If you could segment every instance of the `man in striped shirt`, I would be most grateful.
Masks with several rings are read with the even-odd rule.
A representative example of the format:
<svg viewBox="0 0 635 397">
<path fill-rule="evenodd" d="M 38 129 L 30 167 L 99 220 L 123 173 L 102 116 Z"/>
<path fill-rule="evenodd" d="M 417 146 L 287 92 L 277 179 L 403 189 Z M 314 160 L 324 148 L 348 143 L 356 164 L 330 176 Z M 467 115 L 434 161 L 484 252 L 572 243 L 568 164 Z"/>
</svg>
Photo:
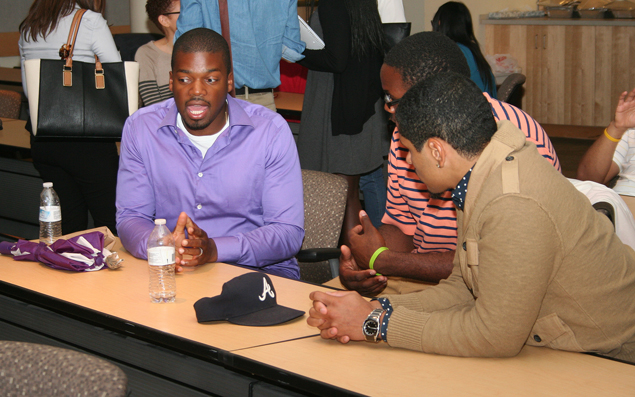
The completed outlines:
<svg viewBox="0 0 635 397">
<path fill-rule="evenodd" d="M 418 178 L 412 165 L 406 162 L 407 149 L 399 142 L 399 133 L 395 128 L 390 148 L 388 169 L 389 177 L 386 212 L 382 220 L 383 224 L 379 229 L 375 229 L 364 212 L 360 213 L 361 226 L 352 229 L 349 235 L 351 247 L 343 247 L 340 270 L 340 281 L 346 287 L 367 295 L 375 295 L 386 289 L 386 293 L 407 293 L 425 288 L 426 282 L 435 282 L 448 277 L 451 273 L 457 238 L 456 211 L 449 190 L 439 195 L 430 193 L 424 183 Z M 459 48 L 452 40 L 441 34 L 432 32 L 422 32 L 402 40 L 385 57 L 381 72 L 382 86 L 385 92 L 386 110 L 394 116 L 399 100 L 411 86 L 433 75 L 451 71 L 470 77 L 469 67 Z M 484 92 L 496 120 L 509 120 L 525 133 L 527 139 L 536 145 L 540 154 L 560 171 L 560 164 L 551 142 L 542 127 L 530 116 L 518 108 L 492 98 Z"/>
</svg>

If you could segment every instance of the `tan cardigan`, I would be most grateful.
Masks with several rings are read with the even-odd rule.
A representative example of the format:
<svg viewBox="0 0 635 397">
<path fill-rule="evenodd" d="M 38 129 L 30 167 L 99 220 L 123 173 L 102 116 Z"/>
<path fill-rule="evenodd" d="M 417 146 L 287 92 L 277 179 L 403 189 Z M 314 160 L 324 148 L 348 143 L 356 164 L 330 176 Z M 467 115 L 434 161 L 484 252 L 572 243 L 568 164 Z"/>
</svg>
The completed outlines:
<svg viewBox="0 0 635 397">
<path fill-rule="evenodd" d="M 433 353 L 461 356 L 503 357 L 517 355 L 524 344 L 573 351 L 590 351 L 635 362 L 635 252 L 619 240 L 607 218 L 597 213 L 589 204 L 588 199 L 539 155 L 534 145 L 508 121 L 498 123 L 498 131 L 477 162 L 470 179 L 464 211 L 458 210 L 458 241 L 452 276 L 438 285 L 417 293 L 402 295 L 387 295 L 395 308 L 388 327 L 387 337 L 389 345 Z"/>
</svg>

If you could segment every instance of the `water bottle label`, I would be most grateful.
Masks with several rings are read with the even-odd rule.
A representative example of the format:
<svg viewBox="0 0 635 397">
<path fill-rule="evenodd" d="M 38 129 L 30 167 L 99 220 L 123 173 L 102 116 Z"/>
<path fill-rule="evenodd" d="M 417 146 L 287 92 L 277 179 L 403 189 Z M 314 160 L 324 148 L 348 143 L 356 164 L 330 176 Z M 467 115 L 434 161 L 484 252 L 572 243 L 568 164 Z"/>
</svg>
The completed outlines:
<svg viewBox="0 0 635 397">
<path fill-rule="evenodd" d="M 175 247 L 155 247 L 148 249 L 148 261 L 150 265 L 155 266 L 161 266 L 170 265 L 175 263 Z"/>
<path fill-rule="evenodd" d="M 39 220 L 43 222 L 54 222 L 61 221 L 61 210 L 59 206 L 40 206 Z"/>
</svg>

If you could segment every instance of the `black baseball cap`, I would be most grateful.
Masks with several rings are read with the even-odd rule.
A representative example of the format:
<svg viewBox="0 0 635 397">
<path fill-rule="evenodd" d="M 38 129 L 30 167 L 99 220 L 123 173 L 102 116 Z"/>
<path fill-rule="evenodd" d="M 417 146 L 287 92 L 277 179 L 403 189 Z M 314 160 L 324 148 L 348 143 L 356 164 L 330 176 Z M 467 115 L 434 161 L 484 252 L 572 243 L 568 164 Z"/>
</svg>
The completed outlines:
<svg viewBox="0 0 635 397">
<path fill-rule="evenodd" d="M 224 284 L 220 295 L 214 297 L 199 299 L 194 305 L 198 323 L 225 320 L 238 325 L 257 326 L 266 326 L 280 324 L 301 316 L 306 312 L 282 306 L 277 304 L 277 296 L 272 282 L 267 274 L 256 272 L 250 272 L 232 279 Z"/>
</svg>

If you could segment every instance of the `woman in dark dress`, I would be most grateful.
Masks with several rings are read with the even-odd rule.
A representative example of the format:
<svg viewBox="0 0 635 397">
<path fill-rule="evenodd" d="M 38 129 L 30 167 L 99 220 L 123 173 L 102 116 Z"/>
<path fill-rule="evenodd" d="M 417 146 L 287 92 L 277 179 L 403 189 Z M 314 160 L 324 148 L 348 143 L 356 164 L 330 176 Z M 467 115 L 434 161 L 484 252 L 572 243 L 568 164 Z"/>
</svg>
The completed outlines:
<svg viewBox="0 0 635 397">
<path fill-rule="evenodd" d="M 359 180 L 361 175 L 377 170 L 383 163 L 383 156 L 387 155 L 390 135 L 387 130 L 387 117 L 383 109 L 382 91 L 379 73 L 383 61 L 385 38 L 375 0 L 321 0 L 318 9 L 311 17 L 311 26 L 324 41 L 325 47 L 320 50 L 304 50 L 305 58 L 299 63 L 309 69 L 298 142 L 298 149 L 302 168 L 334 173 L 343 176 L 348 181 L 348 198 L 342 237 L 346 241 L 348 230 L 359 223 L 358 214 L 361 207 L 359 199 Z M 376 187 L 379 191 L 385 197 L 386 185 Z"/>
</svg>

